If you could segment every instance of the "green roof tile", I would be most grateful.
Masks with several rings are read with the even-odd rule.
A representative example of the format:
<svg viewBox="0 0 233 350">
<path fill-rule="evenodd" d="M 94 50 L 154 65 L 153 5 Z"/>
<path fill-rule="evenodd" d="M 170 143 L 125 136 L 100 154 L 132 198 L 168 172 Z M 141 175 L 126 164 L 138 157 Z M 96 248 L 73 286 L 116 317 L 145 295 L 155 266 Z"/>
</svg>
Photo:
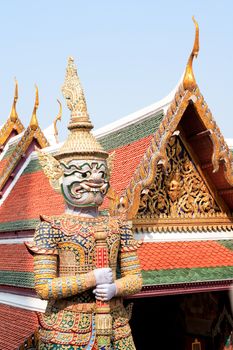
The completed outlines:
<svg viewBox="0 0 233 350">
<path fill-rule="evenodd" d="M 19 287 L 30 288 L 34 288 L 34 273 L 32 272 L 26 272 L 8 271 L 4 271 L 0 270 L 0 284 L 3 285 L 14 286 Z"/>
<path fill-rule="evenodd" d="M 21 220 L 10 222 L 0 222 L 0 232 L 5 232 L 19 230 L 26 230 L 35 229 L 39 222 L 40 222 L 39 218 L 37 219 L 25 220 Z"/>
<path fill-rule="evenodd" d="M 161 270 L 142 271 L 143 281 L 143 285 L 159 285 L 179 283 L 186 283 L 212 281 L 220 280 L 233 279 L 233 266 L 223 266 L 225 267 L 203 268 L 193 268 Z"/>
<path fill-rule="evenodd" d="M 138 122 L 127 126 L 119 130 L 110 133 L 102 137 L 99 137 L 98 140 L 106 151 L 118 148 L 131 143 L 140 139 L 148 136 L 154 133 L 158 128 L 162 120 L 164 115 L 162 111 L 157 113 L 150 116 L 142 121 L 138 121 Z"/>
<path fill-rule="evenodd" d="M 22 175 L 35 172 L 40 170 L 42 169 L 38 159 L 33 159 L 33 161 L 32 159 L 24 170 L 22 174 Z"/>
</svg>

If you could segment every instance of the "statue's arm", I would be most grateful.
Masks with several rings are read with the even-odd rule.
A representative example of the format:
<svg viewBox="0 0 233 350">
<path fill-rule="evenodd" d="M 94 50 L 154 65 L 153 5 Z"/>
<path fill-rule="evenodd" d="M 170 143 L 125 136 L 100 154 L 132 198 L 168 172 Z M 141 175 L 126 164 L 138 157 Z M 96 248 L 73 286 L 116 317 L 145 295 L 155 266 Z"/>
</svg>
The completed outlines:
<svg viewBox="0 0 233 350">
<path fill-rule="evenodd" d="M 58 274 L 58 263 L 57 240 L 59 237 L 59 232 L 51 227 L 50 223 L 46 222 L 41 222 L 36 230 L 33 243 L 26 244 L 28 249 L 34 256 L 34 271 L 35 289 L 38 295 L 43 299 L 57 299 L 75 295 L 95 286 L 96 282 L 95 276 L 93 271 L 83 274 L 79 274 L 79 275 L 59 277 Z"/>
<path fill-rule="evenodd" d="M 121 224 L 121 245 L 119 255 L 119 261 L 121 277 L 115 281 L 116 289 L 116 296 L 124 296 L 134 294 L 140 291 L 142 287 L 142 277 L 141 272 L 140 265 L 137 253 L 137 249 L 139 245 L 133 238 L 133 235 L 130 224 L 126 221 Z"/>
<path fill-rule="evenodd" d="M 35 289 L 40 298 L 45 299 L 58 299 L 75 295 L 95 286 L 96 282 L 95 277 L 93 271 L 81 275 L 73 276 L 57 277 L 57 255 L 52 255 L 34 254 L 34 265 L 35 285 Z"/>
</svg>

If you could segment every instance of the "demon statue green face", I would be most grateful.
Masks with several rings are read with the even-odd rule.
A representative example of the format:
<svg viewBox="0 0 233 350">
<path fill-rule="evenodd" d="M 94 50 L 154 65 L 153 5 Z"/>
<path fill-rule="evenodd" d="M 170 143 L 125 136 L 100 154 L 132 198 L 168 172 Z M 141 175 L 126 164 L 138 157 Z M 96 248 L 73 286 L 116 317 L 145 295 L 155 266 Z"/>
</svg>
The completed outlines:
<svg viewBox="0 0 233 350">
<path fill-rule="evenodd" d="M 81 207 L 90 206 L 99 207 L 102 203 L 109 187 L 109 176 L 106 161 L 96 160 L 72 160 L 67 164 L 61 163 L 63 170 L 63 179 L 61 185 L 61 190 L 66 202 L 72 206 L 77 207 Z"/>
</svg>

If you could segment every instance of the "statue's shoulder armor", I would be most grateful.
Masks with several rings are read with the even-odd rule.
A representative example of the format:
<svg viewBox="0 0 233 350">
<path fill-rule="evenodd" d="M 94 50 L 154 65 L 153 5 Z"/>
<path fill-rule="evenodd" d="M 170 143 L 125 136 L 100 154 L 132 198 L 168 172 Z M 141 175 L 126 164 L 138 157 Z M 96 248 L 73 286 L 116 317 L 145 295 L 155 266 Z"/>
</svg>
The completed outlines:
<svg viewBox="0 0 233 350">
<path fill-rule="evenodd" d="M 35 232 L 33 242 L 27 242 L 26 245 L 29 250 L 31 253 L 42 254 L 57 254 L 57 240 L 59 236 L 59 231 L 55 229 L 54 228 L 48 217 L 44 216 L 40 216 L 41 221 L 37 226 Z"/>
<path fill-rule="evenodd" d="M 120 230 L 121 240 L 121 250 L 122 252 L 131 251 L 136 251 L 142 243 L 141 241 L 138 241 L 134 239 L 134 234 L 132 228 L 132 221 L 127 220 L 123 217 L 119 217 L 118 222 Z"/>
</svg>

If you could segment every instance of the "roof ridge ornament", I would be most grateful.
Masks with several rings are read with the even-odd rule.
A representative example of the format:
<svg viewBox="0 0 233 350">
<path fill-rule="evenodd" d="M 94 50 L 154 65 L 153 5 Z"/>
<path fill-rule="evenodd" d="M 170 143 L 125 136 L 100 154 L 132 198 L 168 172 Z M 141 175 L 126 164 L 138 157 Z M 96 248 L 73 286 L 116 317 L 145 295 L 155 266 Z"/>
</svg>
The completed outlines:
<svg viewBox="0 0 233 350">
<path fill-rule="evenodd" d="M 54 135 L 57 143 L 59 142 L 58 139 L 58 135 L 57 122 L 60 121 L 61 121 L 62 115 L 62 105 L 60 101 L 59 100 L 58 98 L 57 101 L 59 105 L 59 110 L 58 114 L 55 118 L 54 123 L 53 121 L 54 129 Z"/>
<path fill-rule="evenodd" d="M 195 27 L 195 38 L 193 48 L 188 60 L 183 80 L 183 86 L 185 90 L 189 90 L 192 91 L 196 86 L 196 81 L 194 75 L 192 65 L 194 56 L 195 57 L 197 58 L 199 51 L 199 26 L 193 15 L 192 19 L 194 23 Z"/>
<path fill-rule="evenodd" d="M 35 101 L 33 110 L 31 119 L 30 124 L 31 129 L 35 131 L 38 127 L 39 126 L 37 117 L 36 113 L 39 105 L 39 97 L 38 88 L 36 84 L 35 85 L 35 90 L 36 88 L 35 97 Z"/>
<path fill-rule="evenodd" d="M 18 98 L 18 83 L 15 77 L 14 81 L 15 79 L 15 88 L 14 97 L 11 110 L 10 115 L 10 119 L 12 122 L 16 122 L 17 118 L 18 120 L 18 115 L 16 110 L 16 106 Z"/>
</svg>

